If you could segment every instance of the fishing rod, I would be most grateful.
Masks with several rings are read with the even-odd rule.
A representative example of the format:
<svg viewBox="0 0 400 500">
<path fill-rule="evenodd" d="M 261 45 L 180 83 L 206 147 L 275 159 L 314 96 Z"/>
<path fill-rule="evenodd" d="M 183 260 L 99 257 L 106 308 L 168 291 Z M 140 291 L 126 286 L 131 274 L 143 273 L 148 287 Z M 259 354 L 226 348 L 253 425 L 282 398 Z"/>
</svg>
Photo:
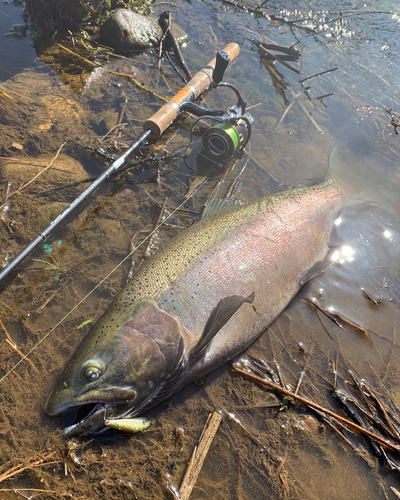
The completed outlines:
<svg viewBox="0 0 400 500">
<path fill-rule="evenodd" d="M 143 127 L 144 131 L 128 149 L 121 155 L 87 188 L 67 207 L 0 271 L 0 282 L 4 280 L 14 269 L 56 229 L 66 217 L 70 215 L 97 187 L 114 175 L 120 172 L 132 153 L 150 138 L 157 141 L 163 133 L 182 112 L 187 111 L 200 116 L 213 116 L 218 122 L 219 127 L 214 134 L 210 134 L 208 141 L 211 156 L 219 157 L 227 148 L 234 153 L 246 144 L 250 135 L 251 121 L 248 116 L 244 117 L 246 104 L 235 87 L 222 81 L 226 67 L 238 57 L 241 48 L 235 43 L 230 43 L 221 51 L 180 90 L 150 118 L 144 122 Z M 215 88 L 219 86 L 227 86 L 234 90 L 238 98 L 238 104 L 225 111 L 207 109 L 192 103 L 203 91 L 209 88 Z M 234 123 L 241 127 L 240 132 L 234 127 Z M 222 126 L 225 121 L 227 126 Z"/>
</svg>

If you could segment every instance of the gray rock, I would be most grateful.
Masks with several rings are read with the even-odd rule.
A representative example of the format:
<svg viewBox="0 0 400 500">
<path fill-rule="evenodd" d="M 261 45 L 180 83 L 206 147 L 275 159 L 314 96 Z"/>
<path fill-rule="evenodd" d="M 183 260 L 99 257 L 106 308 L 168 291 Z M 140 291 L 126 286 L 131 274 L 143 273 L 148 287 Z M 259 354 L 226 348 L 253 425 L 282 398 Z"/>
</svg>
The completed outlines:
<svg viewBox="0 0 400 500">
<path fill-rule="evenodd" d="M 162 31 L 158 24 L 157 18 L 136 13 L 128 9 L 117 9 L 112 15 L 103 25 L 100 30 L 100 38 L 102 43 L 115 49 L 120 52 L 128 52 L 140 50 L 158 46 L 162 36 Z M 175 23 L 172 23 L 172 31 L 176 39 L 179 44 L 186 43 L 189 39 L 188 35 Z"/>
</svg>

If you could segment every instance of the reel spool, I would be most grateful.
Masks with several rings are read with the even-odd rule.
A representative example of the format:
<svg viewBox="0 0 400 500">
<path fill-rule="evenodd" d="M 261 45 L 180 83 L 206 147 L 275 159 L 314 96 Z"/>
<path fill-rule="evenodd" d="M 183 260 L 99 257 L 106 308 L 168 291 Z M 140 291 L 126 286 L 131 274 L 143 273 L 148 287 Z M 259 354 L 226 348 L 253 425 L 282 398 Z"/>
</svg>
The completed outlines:
<svg viewBox="0 0 400 500">
<path fill-rule="evenodd" d="M 223 74 L 230 60 L 229 53 L 222 51 L 216 54 L 216 62 L 214 71 L 212 76 L 210 88 L 229 88 L 235 93 L 237 100 L 236 104 L 229 107 L 225 110 L 207 108 L 191 102 L 185 102 L 181 105 L 182 111 L 187 111 L 198 117 L 192 127 L 190 143 L 192 145 L 192 136 L 194 127 L 200 118 L 207 119 L 213 119 L 215 123 L 204 132 L 202 141 L 203 145 L 203 150 L 201 154 L 207 159 L 217 164 L 221 164 L 229 160 L 246 146 L 251 136 L 251 129 L 253 122 L 252 116 L 246 112 L 246 101 L 235 86 L 226 82 L 222 82 Z"/>
<path fill-rule="evenodd" d="M 234 156 L 239 150 L 244 148 L 250 137 L 251 132 L 250 128 L 253 121 L 251 115 L 247 114 L 237 119 L 234 124 L 227 121 L 215 124 L 205 131 L 203 135 L 203 143 L 204 155 L 215 162 L 225 162 Z"/>
</svg>

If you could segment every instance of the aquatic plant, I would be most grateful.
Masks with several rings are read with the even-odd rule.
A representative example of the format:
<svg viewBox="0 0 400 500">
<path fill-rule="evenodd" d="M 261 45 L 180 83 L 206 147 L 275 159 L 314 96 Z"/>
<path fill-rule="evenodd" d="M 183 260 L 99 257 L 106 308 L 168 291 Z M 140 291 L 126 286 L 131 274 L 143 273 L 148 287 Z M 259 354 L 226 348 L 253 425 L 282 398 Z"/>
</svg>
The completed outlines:
<svg viewBox="0 0 400 500">
<path fill-rule="evenodd" d="M 29 19 L 31 28 L 35 38 L 50 37 L 54 38 L 59 34 L 67 33 L 68 30 L 75 31 L 79 30 L 86 25 L 97 25 L 102 23 L 111 15 L 112 11 L 118 8 L 124 8 L 133 9 L 138 12 L 142 13 L 151 11 L 151 0 L 38 0 L 27 0 L 26 3 L 25 13 Z"/>
</svg>

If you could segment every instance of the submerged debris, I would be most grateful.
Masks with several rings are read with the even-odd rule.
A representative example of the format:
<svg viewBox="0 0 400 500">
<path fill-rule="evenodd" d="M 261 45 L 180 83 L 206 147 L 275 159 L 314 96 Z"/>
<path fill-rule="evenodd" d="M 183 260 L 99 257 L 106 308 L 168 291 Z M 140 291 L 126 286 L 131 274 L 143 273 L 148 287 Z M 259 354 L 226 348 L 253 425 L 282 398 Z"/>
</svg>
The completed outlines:
<svg viewBox="0 0 400 500">
<path fill-rule="evenodd" d="M 331 393 L 350 418 L 346 418 L 308 399 L 298 395 L 299 382 L 297 386 L 294 393 L 281 385 L 271 381 L 270 369 L 263 370 L 263 366 L 269 367 L 263 360 L 259 360 L 251 356 L 244 355 L 232 365 L 233 370 L 261 385 L 278 393 L 285 395 L 282 405 L 279 410 L 286 409 L 289 401 L 298 401 L 313 411 L 336 432 L 359 454 L 368 461 L 364 451 L 359 449 L 348 437 L 348 429 L 359 432 L 369 441 L 372 451 L 383 460 L 384 464 L 391 470 L 400 471 L 400 415 L 396 406 L 390 401 L 385 403 L 380 395 L 367 384 L 365 380 L 358 377 L 352 371 L 348 372 L 353 381 L 343 381 L 344 389 L 337 389 L 337 375 Z M 301 374 L 300 381 L 304 373 L 305 367 Z"/>
</svg>

